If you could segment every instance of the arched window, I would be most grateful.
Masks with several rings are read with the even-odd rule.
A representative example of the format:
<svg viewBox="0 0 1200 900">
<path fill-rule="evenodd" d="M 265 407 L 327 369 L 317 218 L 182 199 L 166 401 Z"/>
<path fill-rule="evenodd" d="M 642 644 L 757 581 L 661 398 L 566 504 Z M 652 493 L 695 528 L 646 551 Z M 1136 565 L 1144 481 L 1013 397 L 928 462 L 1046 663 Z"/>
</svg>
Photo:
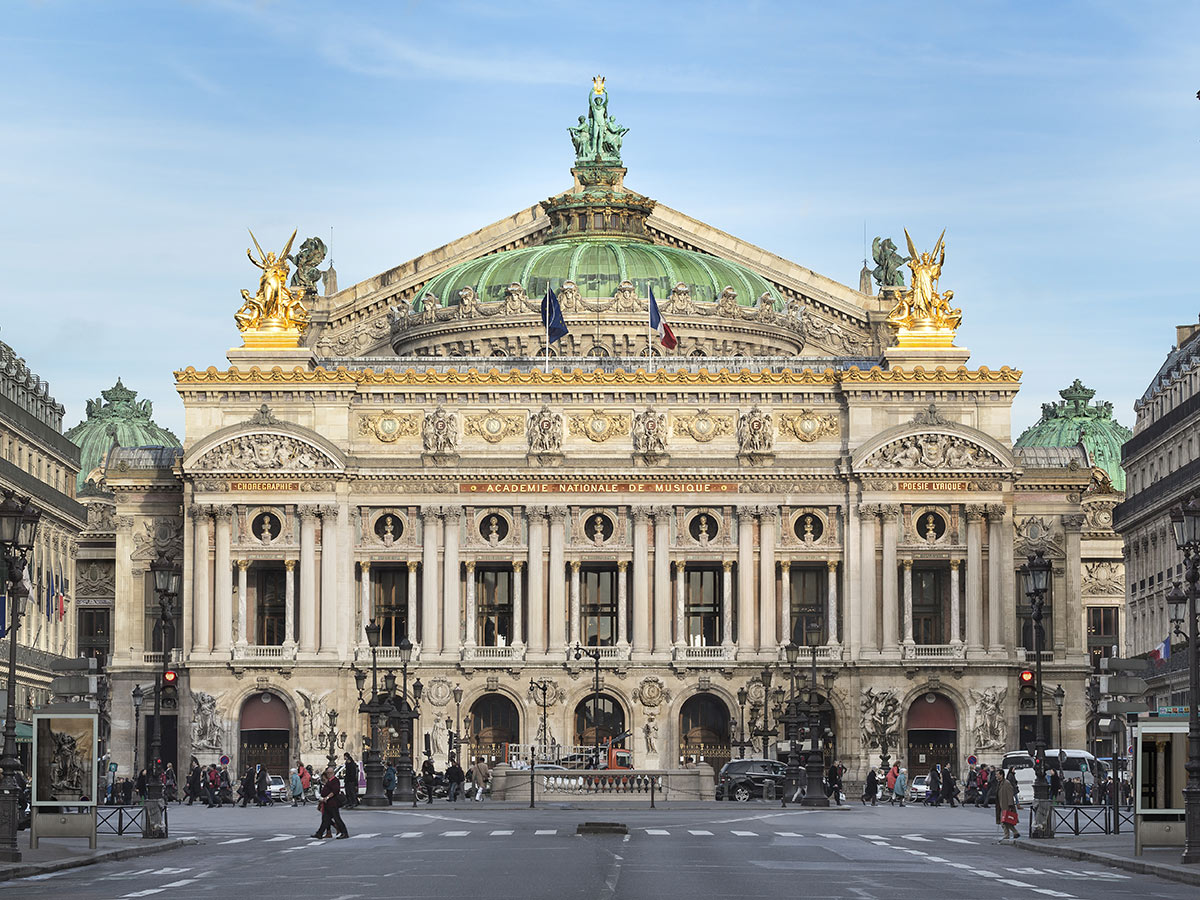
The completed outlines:
<svg viewBox="0 0 1200 900">
<path fill-rule="evenodd" d="M 591 746 L 611 740 L 625 731 L 625 718 L 623 709 L 616 699 L 606 694 L 600 694 L 598 698 L 594 695 L 590 695 L 578 704 L 575 711 L 575 744 L 582 746 Z"/>
<path fill-rule="evenodd" d="M 470 729 L 468 735 L 472 743 L 490 755 L 499 755 L 494 748 L 500 748 L 507 743 L 516 743 L 519 739 L 519 715 L 515 705 L 505 696 L 494 692 L 481 697 L 472 704 L 470 711 Z"/>
</svg>

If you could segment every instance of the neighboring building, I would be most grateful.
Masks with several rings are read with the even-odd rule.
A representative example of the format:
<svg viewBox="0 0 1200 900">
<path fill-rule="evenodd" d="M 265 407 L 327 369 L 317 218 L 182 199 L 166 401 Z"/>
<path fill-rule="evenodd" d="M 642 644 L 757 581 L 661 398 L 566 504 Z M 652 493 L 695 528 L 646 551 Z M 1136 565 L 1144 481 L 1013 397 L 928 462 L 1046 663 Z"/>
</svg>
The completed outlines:
<svg viewBox="0 0 1200 900">
<path fill-rule="evenodd" d="M 262 761 L 280 772 L 297 756 L 319 763 L 326 711 L 335 709 L 357 755 L 365 733 L 351 667 L 371 665 L 364 628 L 372 618 L 382 626 L 381 664 L 394 669 L 403 637 L 418 645 L 410 672 L 426 684 L 419 725 L 442 763 L 461 685 L 463 732 L 490 755 L 539 741 L 571 746 L 626 732 L 637 768 L 669 767 L 688 754 L 721 766 L 738 731 L 738 688 L 749 689 L 746 725 L 761 725 L 764 702 L 774 728 L 787 677 L 781 648 L 790 638 L 815 647 L 827 748 L 858 774 L 884 748 L 919 773 L 939 761 L 962 768 L 969 753 L 993 763 L 1032 734 L 1031 704 L 1017 685 L 1033 644 L 1017 566 L 1040 549 L 1054 564 L 1046 616 L 1045 681 L 1066 689 L 1065 742 L 1083 743 L 1088 656 L 1082 600 L 1084 543 L 1103 542 L 1085 510 L 1094 472 L 1087 451 L 1013 450 L 1009 424 L 1019 371 L 964 367 L 969 352 L 952 344 L 958 313 L 926 278 L 917 304 L 899 287 L 873 296 L 821 276 L 629 190 L 602 85 L 589 96 L 589 117 L 571 133 L 578 149 L 572 189 L 332 296 L 305 295 L 313 319 L 301 341 L 296 309 L 273 262 L 237 314 L 245 345 L 228 351 L 231 369 L 188 368 L 175 374 L 187 414 L 181 463 L 165 452 L 130 451 L 105 469 L 115 505 L 114 747 L 132 744 L 128 689 L 153 677 L 148 559 L 182 547 L 181 681 L 177 759 Z M 548 348 L 540 306 L 548 288 L 556 290 L 570 332 Z M 649 328 L 650 290 L 679 342 L 669 357 Z M 594 704 L 592 660 L 573 655 L 577 641 L 600 654 L 601 700 Z M 529 679 L 553 681 L 544 719 Z M 775 689 L 767 696 L 760 673 L 771 666 Z"/>
<path fill-rule="evenodd" d="M 0 490 L 29 498 L 43 512 L 27 568 L 31 589 L 18 633 L 16 703 L 18 720 L 31 721 L 33 709 L 49 700 L 49 684 L 53 676 L 50 666 L 54 660 L 75 655 L 74 613 L 75 565 L 79 534 L 85 524 L 86 512 L 74 498 L 79 467 L 79 449 L 62 434 L 63 407 L 50 395 L 49 388 L 5 342 L 0 345 Z M 7 638 L 0 643 L 0 657 L 6 673 L 10 642 Z M 9 599 L 3 598 L 5 633 L 11 616 Z M 0 580 L 0 594 L 7 584 Z"/>
<path fill-rule="evenodd" d="M 1123 539 L 1127 573 L 1128 651 L 1132 657 L 1152 652 L 1170 635 L 1173 657 L 1183 658 L 1178 637 L 1171 634 L 1172 625 L 1166 597 L 1175 582 L 1183 581 L 1183 560 L 1170 525 L 1170 510 L 1188 498 L 1200 497 L 1200 323 L 1176 328 L 1176 344 L 1135 406 L 1136 419 L 1132 438 L 1122 447 L 1122 463 L 1127 479 L 1126 500 L 1116 508 L 1116 527 Z M 1186 692 L 1187 671 L 1176 663 L 1169 666 L 1151 686 L 1159 699 Z"/>
</svg>

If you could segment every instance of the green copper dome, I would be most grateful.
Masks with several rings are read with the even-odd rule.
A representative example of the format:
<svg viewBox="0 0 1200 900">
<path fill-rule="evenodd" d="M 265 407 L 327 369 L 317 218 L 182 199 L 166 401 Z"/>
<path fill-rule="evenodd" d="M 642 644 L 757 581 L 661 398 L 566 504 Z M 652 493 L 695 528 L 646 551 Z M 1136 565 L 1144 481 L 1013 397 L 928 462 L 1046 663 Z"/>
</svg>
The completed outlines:
<svg viewBox="0 0 1200 900">
<path fill-rule="evenodd" d="M 714 302 L 726 287 L 734 288 L 740 306 L 755 306 L 762 295 L 767 293 L 775 307 L 783 307 L 780 292 L 758 274 L 738 264 L 698 252 L 632 240 L 583 238 L 561 240 L 546 245 L 505 251 L 463 263 L 436 276 L 419 291 L 413 307 L 419 312 L 429 294 L 442 306 L 458 305 L 460 290 L 471 287 L 481 302 L 503 301 L 510 284 L 521 284 L 529 298 L 542 298 L 549 286 L 557 292 L 567 280 L 575 283 L 583 299 L 612 298 L 623 280 L 633 282 L 639 297 L 646 298 L 652 286 L 659 302 L 666 300 L 679 282 L 689 286 L 693 302 Z"/>
<path fill-rule="evenodd" d="M 78 493 L 83 496 L 95 490 L 88 487 L 88 476 L 98 467 L 103 465 L 114 443 L 124 447 L 159 446 L 180 447 L 181 443 L 173 433 L 158 426 L 152 419 L 152 405 L 150 400 L 135 401 L 138 392 L 126 388 L 119 379 L 113 387 L 101 392 L 102 399 L 88 400 L 86 407 L 87 419 L 66 432 L 66 437 L 75 443 L 81 451 Z"/>
<path fill-rule="evenodd" d="M 1071 386 L 1060 391 L 1063 402 L 1043 404 L 1041 420 L 1022 433 L 1013 447 L 1070 447 L 1082 444 L 1092 465 L 1105 470 L 1115 490 L 1123 491 L 1125 487 L 1125 475 L 1120 465 L 1122 445 L 1132 437 L 1132 432 L 1112 419 L 1112 404 L 1107 402 L 1094 404 L 1089 403 L 1095 393 L 1076 379 Z"/>
</svg>

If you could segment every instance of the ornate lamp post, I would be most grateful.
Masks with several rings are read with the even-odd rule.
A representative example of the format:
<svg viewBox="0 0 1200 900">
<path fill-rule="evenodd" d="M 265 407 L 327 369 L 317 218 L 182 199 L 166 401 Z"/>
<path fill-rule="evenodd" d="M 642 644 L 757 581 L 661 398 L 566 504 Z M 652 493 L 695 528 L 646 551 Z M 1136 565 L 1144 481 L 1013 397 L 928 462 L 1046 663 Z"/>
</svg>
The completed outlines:
<svg viewBox="0 0 1200 900">
<path fill-rule="evenodd" d="M 748 689 L 744 686 L 737 690 L 737 697 L 739 706 L 738 739 L 736 743 L 738 750 L 738 759 L 744 758 L 745 754 L 745 748 L 752 745 L 753 742 L 746 739 L 745 732 L 745 709 L 748 699 Z"/>
<path fill-rule="evenodd" d="M 0 548 L 3 580 L 10 585 L 6 592 L 11 599 L 11 607 L 8 619 L 10 642 L 8 657 L 7 699 L 3 737 L 3 749 L 0 758 L 0 862 L 19 862 L 23 857 L 17 847 L 17 832 L 21 789 L 19 775 L 21 767 L 16 747 L 16 687 L 17 633 L 28 591 L 24 583 L 24 572 L 28 555 L 32 548 L 41 513 L 33 507 L 28 497 L 19 500 L 12 492 L 6 492 L 0 507 Z"/>
<path fill-rule="evenodd" d="M 1063 748 L 1062 729 L 1062 713 L 1065 701 L 1065 692 L 1060 683 L 1056 688 L 1053 694 L 1053 699 L 1056 707 L 1057 715 L 1057 745 L 1060 750 Z"/>
<path fill-rule="evenodd" d="M 371 690 L 368 701 L 363 700 L 362 689 L 365 684 L 365 673 L 356 672 L 356 681 L 359 689 L 360 713 L 368 715 L 370 727 L 370 748 L 362 754 L 366 783 L 366 791 L 361 803 L 368 807 L 380 807 L 389 805 L 383 789 L 384 766 L 382 760 L 380 729 L 381 717 L 391 709 L 391 695 L 394 691 L 395 678 L 391 678 L 392 691 L 388 693 L 386 678 L 384 695 L 379 692 L 377 654 L 381 630 L 379 623 L 373 620 L 364 628 L 371 652 Z"/>
<path fill-rule="evenodd" d="M 337 709 L 330 709 L 327 713 L 327 729 L 318 735 L 318 740 L 330 748 L 327 757 L 330 768 L 336 768 L 337 762 L 337 749 L 344 749 L 348 735 L 343 731 L 339 734 L 336 728 L 338 717 Z"/>
<path fill-rule="evenodd" d="M 796 744 L 798 736 L 799 712 L 796 702 L 795 681 L 795 666 L 799 652 L 799 647 L 794 641 L 790 641 L 783 647 L 789 671 L 789 699 L 786 713 L 784 717 L 785 733 L 788 744 L 788 753 L 786 775 L 787 786 L 782 795 L 782 807 L 786 808 L 789 794 L 795 794 L 799 786 L 800 759 Z"/>
<path fill-rule="evenodd" d="M 462 763 L 461 750 L 461 731 L 462 727 L 461 712 L 461 702 L 463 695 L 463 690 L 459 684 L 456 684 L 452 691 L 452 696 L 454 700 L 456 709 L 455 718 L 455 739 L 454 744 L 455 746 L 456 758 L 461 766 Z"/>
<path fill-rule="evenodd" d="M 809 633 L 810 669 L 809 685 L 802 698 L 809 731 L 810 746 L 805 755 L 805 767 L 809 786 L 820 785 L 823 774 L 823 757 L 821 749 L 821 734 L 819 714 L 819 696 L 817 692 L 817 649 L 819 638 L 819 625 L 815 623 Z M 802 805 L 812 807 L 829 807 L 829 798 L 825 796 L 823 791 L 810 789 L 804 799 Z"/>
<path fill-rule="evenodd" d="M 419 678 L 415 680 L 410 693 L 408 681 L 408 670 L 413 648 L 411 641 L 406 636 L 401 641 L 398 647 L 402 673 L 402 688 L 399 695 L 402 707 L 398 714 L 394 710 L 395 704 L 391 704 L 392 715 L 400 719 L 400 757 L 398 763 L 396 797 L 402 802 L 415 802 L 416 798 L 413 780 L 412 735 L 412 722 L 419 715 L 418 706 L 424 688 Z M 461 698 L 461 690 L 457 694 Z M 394 677 L 392 683 L 394 692 Z"/>
<path fill-rule="evenodd" d="M 1045 760 L 1046 740 L 1044 732 L 1043 711 L 1044 695 L 1042 675 L 1042 649 L 1044 644 L 1043 609 L 1051 565 L 1039 551 L 1028 558 L 1027 564 L 1020 569 L 1025 585 L 1025 590 L 1031 606 L 1031 616 L 1034 624 L 1035 658 L 1036 721 L 1034 763 L 1034 820 L 1032 836 L 1036 838 L 1053 838 L 1049 786 L 1045 778 Z"/>
<path fill-rule="evenodd" d="M 149 754 L 150 758 L 147 776 L 147 798 L 143 832 L 144 838 L 160 838 L 166 836 L 162 821 L 163 807 L 161 773 L 161 696 L 169 668 L 173 643 L 173 604 L 181 589 L 182 577 L 171 558 L 161 554 L 150 566 L 159 605 L 159 617 L 156 627 L 159 633 L 162 652 L 162 661 L 155 678 L 154 701 L 154 719 Z"/>
<path fill-rule="evenodd" d="M 777 730 L 769 728 L 769 714 L 772 673 L 770 667 L 764 667 L 760 676 L 764 691 L 762 728 L 759 734 L 762 738 L 762 758 L 768 758 L 768 740 L 777 734 Z"/>
<path fill-rule="evenodd" d="M 140 685 L 135 685 L 131 695 L 135 719 L 135 736 L 133 752 L 133 777 L 137 777 L 139 770 L 140 732 L 140 709 L 144 700 L 144 693 Z"/>
<path fill-rule="evenodd" d="M 1186 618 L 1189 662 L 1189 711 L 1188 754 L 1185 766 L 1187 781 L 1183 790 L 1185 811 L 1185 843 L 1181 861 L 1185 864 L 1200 863 L 1200 633 L 1200 626 L 1197 621 L 1197 598 L 1200 579 L 1200 503 L 1193 499 L 1172 511 L 1171 518 L 1176 542 L 1185 559 L 1186 615 L 1178 591 L 1172 610 L 1175 632 L 1183 637 L 1182 620 Z M 1112 786 L 1113 791 L 1120 791 L 1119 777 Z"/>
<path fill-rule="evenodd" d="M 539 752 L 544 757 L 548 750 L 547 723 L 548 693 L 554 686 L 554 682 L 546 678 L 542 678 L 536 681 L 531 678 L 529 688 L 531 694 L 540 693 L 541 698 L 538 704 L 541 710 L 541 723 L 539 731 Z"/>
<path fill-rule="evenodd" d="M 595 748 L 595 768 L 601 768 L 601 746 L 599 725 L 600 715 L 599 701 L 600 697 L 600 660 L 601 656 L 599 648 L 583 648 L 578 642 L 574 649 L 574 657 L 577 662 L 585 655 L 592 659 L 594 664 L 593 703 L 593 725 Z"/>
</svg>

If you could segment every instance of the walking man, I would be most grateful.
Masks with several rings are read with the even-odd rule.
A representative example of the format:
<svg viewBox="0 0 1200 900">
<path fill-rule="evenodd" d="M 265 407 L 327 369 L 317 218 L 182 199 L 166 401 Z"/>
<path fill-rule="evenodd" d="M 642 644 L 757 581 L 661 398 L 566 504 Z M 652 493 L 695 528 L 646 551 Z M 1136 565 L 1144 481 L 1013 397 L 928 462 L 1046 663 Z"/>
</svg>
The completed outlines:
<svg viewBox="0 0 1200 900">
<path fill-rule="evenodd" d="M 344 755 L 344 775 L 345 807 L 350 808 L 357 806 L 358 783 L 358 767 L 348 751 Z"/>
<path fill-rule="evenodd" d="M 454 802 L 458 799 L 462 792 L 462 787 L 465 780 L 465 774 L 461 767 L 458 763 L 454 754 L 450 754 L 449 761 L 445 774 L 448 786 L 448 802 Z"/>
<path fill-rule="evenodd" d="M 342 797 L 342 791 L 334 769 L 330 767 L 324 771 L 321 793 L 321 799 L 318 806 L 322 813 L 322 818 L 318 831 L 311 836 L 319 840 L 331 837 L 331 829 L 336 828 L 338 832 L 338 839 L 344 839 L 349 837 L 347 829 L 340 815 L 340 809 Z"/>
<path fill-rule="evenodd" d="M 479 802 L 483 802 L 485 787 L 490 777 L 490 771 L 483 756 L 478 756 L 471 770 L 471 778 L 476 787 L 476 793 L 475 800 Z"/>
</svg>

